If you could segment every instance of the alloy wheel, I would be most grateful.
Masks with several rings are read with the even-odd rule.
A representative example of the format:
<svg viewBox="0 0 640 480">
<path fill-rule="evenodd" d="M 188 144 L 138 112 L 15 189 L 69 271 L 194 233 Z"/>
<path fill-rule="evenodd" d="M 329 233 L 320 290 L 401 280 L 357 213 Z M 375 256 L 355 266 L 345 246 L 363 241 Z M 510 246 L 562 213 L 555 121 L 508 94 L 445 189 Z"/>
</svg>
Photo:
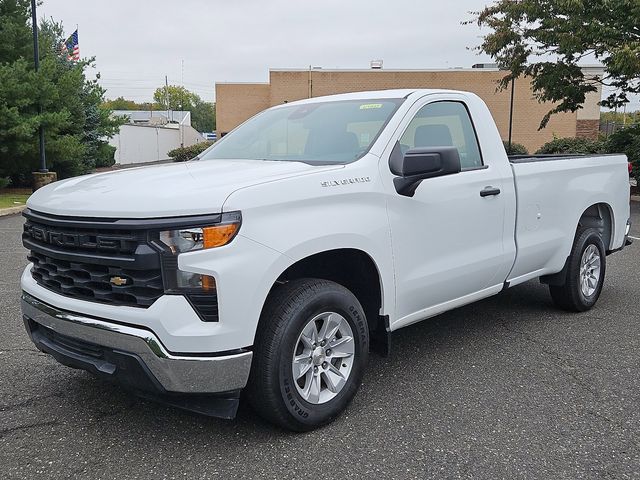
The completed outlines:
<svg viewBox="0 0 640 480">
<path fill-rule="evenodd" d="M 343 316 L 335 312 L 325 312 L 314 317 L 306 324 L 298 338 L 293 355 L 292 364 L 293 377 L 298 392 L 304 400 L 312 404 L 323 404 L 336 397 L 346 384 L 352 371 L 355 353 L 355 343 L 351 326 Z"/>
</svg>

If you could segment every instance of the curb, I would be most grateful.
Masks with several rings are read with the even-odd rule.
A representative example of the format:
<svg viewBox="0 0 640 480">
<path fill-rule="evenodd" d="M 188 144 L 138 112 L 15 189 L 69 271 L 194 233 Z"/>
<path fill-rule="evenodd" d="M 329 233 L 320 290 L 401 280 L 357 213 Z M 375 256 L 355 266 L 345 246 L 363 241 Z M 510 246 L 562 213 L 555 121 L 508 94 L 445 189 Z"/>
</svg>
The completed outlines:
<svg viewBox="0 0 640 480">
<path fill-rule="evenodd" d="M 26 205 L 23 205 L 19 206 L 0 209 L 0 217 L 12 215 L 20 213 L 26 208 Z"/>
</svg>

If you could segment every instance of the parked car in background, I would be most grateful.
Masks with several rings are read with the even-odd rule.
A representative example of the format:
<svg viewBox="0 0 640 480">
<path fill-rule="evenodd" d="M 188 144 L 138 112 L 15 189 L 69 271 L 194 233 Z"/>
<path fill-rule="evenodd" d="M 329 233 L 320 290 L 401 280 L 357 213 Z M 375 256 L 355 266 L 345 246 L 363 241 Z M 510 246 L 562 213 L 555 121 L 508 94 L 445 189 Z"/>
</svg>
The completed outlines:
<svg viewBox="0 0 640 480">
<path fill-rule="evenodd" d="M 217 137 L 217 136 L 216 132 L 203 132 L 202 135 L 206 140 L 211 141 L 216 141 Z"/>
</svg>

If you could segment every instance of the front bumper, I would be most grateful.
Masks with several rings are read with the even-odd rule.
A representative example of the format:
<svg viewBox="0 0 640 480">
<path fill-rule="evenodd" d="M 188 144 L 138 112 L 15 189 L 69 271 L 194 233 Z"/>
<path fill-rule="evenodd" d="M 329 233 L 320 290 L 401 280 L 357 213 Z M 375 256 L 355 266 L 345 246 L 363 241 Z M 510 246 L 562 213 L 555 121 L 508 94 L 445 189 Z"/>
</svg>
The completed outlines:
<svg viewBox="0 0 640 480">
<path fill-rule="evenodd" d="M 26 328 L 32 340 L 39 349 L 54 356 L 57 360 L 66 365 L 87 370 L 95 374 L 152 395 L 199 394 L 220 394 L 229 393 L 228 398 L 236 398 L 237 409 L 237 393 L 246 385 L 251 365 L 252 351 L 240 351 L 224 355 L 178 354 L 168 351 L 152 331 L 65 311 L 44 303 L 23 291 L 21 306 Z"/>
</svg>

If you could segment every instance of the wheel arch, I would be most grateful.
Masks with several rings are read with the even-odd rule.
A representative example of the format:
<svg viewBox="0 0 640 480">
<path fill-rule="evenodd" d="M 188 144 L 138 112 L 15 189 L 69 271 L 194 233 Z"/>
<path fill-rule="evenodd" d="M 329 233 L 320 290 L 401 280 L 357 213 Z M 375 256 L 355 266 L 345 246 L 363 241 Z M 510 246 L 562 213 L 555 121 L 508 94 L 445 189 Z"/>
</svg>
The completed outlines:
<svg viewBox="0 0 640 480">
<path fill-rule="evenodd" d="M 356 297 L 362 306 L 366 316 L 371 336 L 372 345 L 385 354 L 388 350 L 388 316 L 381 314 L 384 304 L 384 283 L 380 269 L 370 254 L 358 248 L 336 248 L 310 254 L 290 264 L 274 281 L 262 307 L 263 311 L 270 295 L 275 289 L 291 280 L 302 278 L 317 278 L 332 281 L 341 285 L 351 291 Z"/>
<path fill-rule="evenodd" d="M 615 226 L 613 210 L 609 204 L 605 202 L 598 202 L 592 204 L 583 211 L 577 221 L 574 236 L 572 240 L 571 245 L 575 242 L 576 237 L 582 226 L 594 228 L 600 232 L 607 255 L 611 252 L 611 248 L 614 237 Z M 569 256 L 567 256 L 563 268 L 558 272 L 553 274 L 541 276 L 539 282 L 550 285 L 555 286 L 564 285 L 569 260 Z"/>
<path fill-rule="evenodd" d="M 583 211 L 578 221 L 576 231 L 581 227 L 592 227 L 599 231 L 608 254 L 611 250 L 615 230 L 614 215 L 612 207 L 607 202 L 599 202 L 591 205 Z"/>
</svg>

